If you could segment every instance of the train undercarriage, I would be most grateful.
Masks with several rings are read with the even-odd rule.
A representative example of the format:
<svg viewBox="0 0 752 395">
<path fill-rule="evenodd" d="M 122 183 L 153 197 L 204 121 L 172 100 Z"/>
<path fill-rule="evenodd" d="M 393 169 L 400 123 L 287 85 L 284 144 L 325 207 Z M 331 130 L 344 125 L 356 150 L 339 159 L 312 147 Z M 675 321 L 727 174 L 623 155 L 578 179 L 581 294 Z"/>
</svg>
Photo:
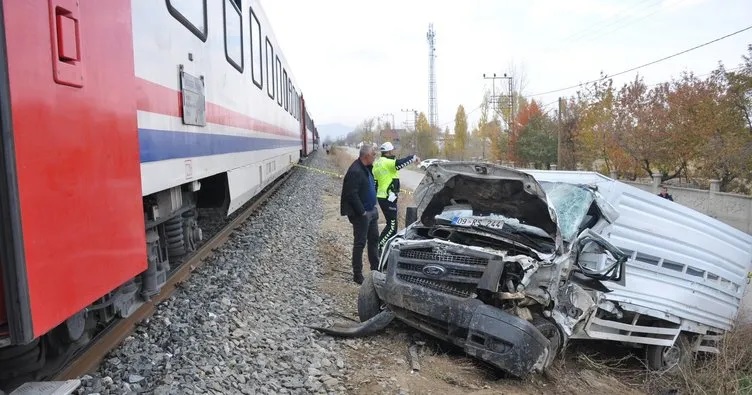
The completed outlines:
<svg viewBox="0 0 752 395">
<path fill-rule="evenodd" d="M 226 172 L 179 186 L 144 197 L 143 201 L 146 235 L 147 269 L 65 321 L 48 333 L 28 344 L 0 347 L 0 390 L 7 392 L 26 382 L 48 379 L 89 343 L 92 339 L 117 320 L 131 315 L 142 305 L 158 294 L 170 275 L 199 245 L 205 238 L 203 229 L 199 225 L 199 220 L 226 217 L 230 200 Z"/>
</svg>

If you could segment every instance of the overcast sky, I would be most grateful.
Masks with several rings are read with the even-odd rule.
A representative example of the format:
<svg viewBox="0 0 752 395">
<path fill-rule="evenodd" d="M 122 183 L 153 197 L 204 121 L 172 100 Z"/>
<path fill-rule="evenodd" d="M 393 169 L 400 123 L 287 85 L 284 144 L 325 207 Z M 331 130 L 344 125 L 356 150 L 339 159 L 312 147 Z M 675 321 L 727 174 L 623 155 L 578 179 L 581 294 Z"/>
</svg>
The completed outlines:
<svg viewBox="0 0 752 395">
<path fill-rule="evenodd" d="M 598 78 L 600 71 L 613 74 L 684 50 L 752 25 L 752 0 L 531 0 L 523 1 L 477 0 L 452 1 L 436 0 L 393 0 L 371 1 L 337 0 L 260 0 L 309 106 L 310 112 L 318 124 L 338 122 L 353 126 L 368 117 L 393 113 L 399 127 L 406 118 L 401 108 L 428 112 L 428 46 L 426 38 L 429 23 L 433 23 L 436 31 L 436 58 L 439 125 L 452 127 L 457 106 L 463 104 L 469 113 L 480 105 L 484 89 L 491 89 L 491 81 L 481 76 L 508 72 L 512 61 L 523 69 L 527 82 L 522 94 L 533 95 Z M 649 84 L 668 80 L 686 70 L 700 75 L 709 74 L 721 60 L 728 68 L 737 67 L 752 40 L 752 29 L 718 42 L 615 79 L 615 85 L 620 86 L 640 73 Z M 558 96 L 573 94 L 574 90 L 533 97 L 553 109 Z M 477 121 L 480 110 L 470 114 L 470 121 Z"/>
</svg>

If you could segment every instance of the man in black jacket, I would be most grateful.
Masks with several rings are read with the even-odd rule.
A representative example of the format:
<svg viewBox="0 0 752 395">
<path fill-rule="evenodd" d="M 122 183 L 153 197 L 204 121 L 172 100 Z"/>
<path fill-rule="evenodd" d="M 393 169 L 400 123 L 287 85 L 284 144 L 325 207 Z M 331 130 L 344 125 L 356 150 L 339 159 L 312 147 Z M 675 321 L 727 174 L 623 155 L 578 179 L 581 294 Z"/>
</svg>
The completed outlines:
<svg viewBox="0 0 752 395">
<path fill-rule="evenodd" d="M 344 178 L 341 196 L 340 209 L 341 215 L 347 216 L 353 227 L 353 235 L 354 239 L 352 253 L 353 280 L 360 285 L 363 281 L 362 268 L 362 257 L 364 248 L 368 245 L 368 257 L 371 270 L 376 270 L 378 266 L 378 213 L 375 184 L 372 173 L 372 166 L 375 159 L 375 150 L 372 144 L 363 144 L 360 149 L 359 156 L 350 166 Z"/>
</svg>

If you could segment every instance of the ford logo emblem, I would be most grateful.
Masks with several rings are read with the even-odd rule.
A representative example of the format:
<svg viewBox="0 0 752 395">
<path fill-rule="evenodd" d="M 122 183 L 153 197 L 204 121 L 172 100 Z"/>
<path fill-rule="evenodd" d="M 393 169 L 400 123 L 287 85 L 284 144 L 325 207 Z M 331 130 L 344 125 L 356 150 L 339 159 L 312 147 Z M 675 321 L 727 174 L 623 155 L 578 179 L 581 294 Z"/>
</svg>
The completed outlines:
<svg viewBox="0 0 752 395">
<path fill-rule="evenodd" d="M 443 267 L 438 265 L 432 264 L 430 264 L 423 267 L 422 271 L 425 275 L 433 277 L 440 277 L 446 274 L 447 270 Z"/>
</svg>

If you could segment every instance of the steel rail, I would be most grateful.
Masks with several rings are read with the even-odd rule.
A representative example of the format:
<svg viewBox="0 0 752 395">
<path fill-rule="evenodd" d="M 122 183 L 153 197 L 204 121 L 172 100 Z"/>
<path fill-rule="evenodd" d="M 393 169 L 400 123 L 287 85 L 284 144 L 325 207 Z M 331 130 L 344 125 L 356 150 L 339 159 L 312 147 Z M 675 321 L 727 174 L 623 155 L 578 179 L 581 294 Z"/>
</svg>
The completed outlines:
<svg viewBox="0 0 752 395">
<path fill-rule="evenodd" d="M 236 230 L 274 194 L 294 172 L 294 167 L 273 183 L 260 195 L 241 213 L 208 241 L 204 244 L 171 275 L 159 293 L 140 307 L 133 314 L 120 320 L 98 335 L 83 349 L 54 375 L 54 380 L 58 381 L 75 379 L 94 371 L 101 363 L 107 354 L 123 342 L 134 330 L 137 324 L 152 316 L 156 310 L 156 306 L 173 295 L 179 285 L 189 279 L 193 271 L 204 265 L 206 259 L 213 254 L 214 250 L 224 244 L 232 234 Z"/>
</svg>

